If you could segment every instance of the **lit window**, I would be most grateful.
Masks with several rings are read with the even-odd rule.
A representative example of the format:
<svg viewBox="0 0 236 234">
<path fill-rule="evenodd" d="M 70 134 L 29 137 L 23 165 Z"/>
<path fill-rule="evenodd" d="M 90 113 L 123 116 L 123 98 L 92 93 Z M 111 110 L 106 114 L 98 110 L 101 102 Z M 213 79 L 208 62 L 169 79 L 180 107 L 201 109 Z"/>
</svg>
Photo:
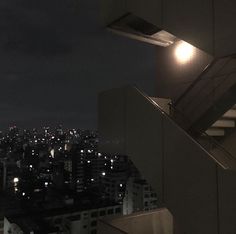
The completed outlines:
<svg viewBox="0 0 236 234">
<path fill-rule="evenodd" d="M 14 183 L 18 183 L 19 182 L 19 178 L 15 177 L 13 180 Z"/>
</svg>

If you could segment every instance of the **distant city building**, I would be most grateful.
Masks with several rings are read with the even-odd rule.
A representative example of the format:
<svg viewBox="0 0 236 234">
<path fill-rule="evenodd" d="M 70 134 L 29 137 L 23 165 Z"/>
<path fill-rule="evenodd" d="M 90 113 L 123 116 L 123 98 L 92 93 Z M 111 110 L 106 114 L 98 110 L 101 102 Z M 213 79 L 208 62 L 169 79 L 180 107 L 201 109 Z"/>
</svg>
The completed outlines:
<svg viewBox="0 0 236 234">
<path fill-rule="evenodd" d="M 18 176 L 17 179 L 17 183 L 14 182 L 14 177 L 16 181 L 15 175 L 16 177 L 18 170 L 16 162 L 10 161 L 6 159 L 2 159 L 1 161 L 0 159 L 0 191 L 3 191 L 7 189 L 13 189 L 13 188 L 18 182 Z"/>
<path fill-rule="evenodd" d="M 112 172 L 109 172 L 103 179 L 103 183 L 105 195 L 105 197 L 111 200 L 113 200 L 121 204 L 122 204 L 125 192 L 126 185 L 127 179 L 127 171 L 116 171 Z"/>
<path fill-rule="evenodd" d="M 0 213 L 1 217 L 5 217 L 2 227 L 4 234 L 36 233 L 51 234 L 58 233 L 73 234 L 77 233 L 84 234 L 95 234 L 97 231 L 97 219 L 106 216 L 129 214 L 136 211 L 156 208 L 156 196 L 146 181 L 138 179 L 140 175 L 136 168 L 129 160 L 127 156 L 121 155 L 107 155 L 98 151 L 98 137 L 96 132 L 86 130 L 86 131 L 71 129 L 65 130 L 59 125 L 53 133 L 49 127 L 45 127 L 40 131 L 37 129 L 20 131 L 16 126 L 12 126 L 7 133 L 1 133 L 0 138 L 0 189 L 5 198 L 0 199 L 1 204 L 6 204 Z M 130 176 L 132 180 L 127 181 Z"/>
<path fill-rule="evenodd" d="M 157 195 L 153 190 L 149 184 L 143 179 L 138 179 L 131 177 L 130 177 L 127 183 L 126 187 L 125 196 L 123 202 L 123 214 L 125 215 L 140 211 L 147 211 L 158 208 L 158 202 Z"/>
<path fill-rule="evenodd" d="M 105 217 L 119 215 L 123 214 L 122 213 L 122 206 L 120 205 L 114 205 L 110 206 L 106 206 L 97 208 L 78 211 L 71 212 L 69 213 L 63 212 L 59 214 L 45 218 L 53 227 L 56 227 L 63 233 L 78 234 L 76 233 L 85 234 L 96 234 L 97 232 L 97 223 L 98 219 Z"/>
<path fill-rule="evenodd" d="M 122 213 L 122 205 L 112 205 L 98 206 L 95 208 L 89 209 L 69 208 L 63 207 L 59 209 L 53 209 L 43 213 L 44 214 L 37 214 L 30 216 L 23 214 L 5 216 L 3 225 L 4 234 L 9 234 L 7 233 L 16 234 L 35 234 L 39 233 L 46 234 L 59 234 L 57 233 L 66 234 L 97 234 L 97 223 L 98 219 L 105 217 L 112 216 L 120 216 Z"/>
</svg>

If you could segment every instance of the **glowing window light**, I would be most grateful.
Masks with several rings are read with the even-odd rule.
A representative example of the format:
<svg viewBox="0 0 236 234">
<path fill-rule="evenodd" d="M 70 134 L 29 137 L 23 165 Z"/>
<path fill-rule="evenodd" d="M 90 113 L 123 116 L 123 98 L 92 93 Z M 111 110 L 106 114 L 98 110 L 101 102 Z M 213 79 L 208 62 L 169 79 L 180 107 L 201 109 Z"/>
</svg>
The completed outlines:
<svg viewBox="0 0 236 234">
<path fill-rule="evenodd" d="M 175 55 L 178 62 L 182 64 L 186 63 L 190 61 L 194 54 L 194 47 L 186 42 L 182 41 L 177 45 L 177 46 L 175 50 Z"/>
<path fill-rule="evenodd" d="M 19 178 L 15 177 L 13 180 L 14 183 L 18 183 L 19 182 Z"/>
<path fill-rule="evenodd" d="M 50 153 L 52 158 L 54 158 L 55 154 L 55 150 L 53 149 L 51 149 Z"/>
</svg>

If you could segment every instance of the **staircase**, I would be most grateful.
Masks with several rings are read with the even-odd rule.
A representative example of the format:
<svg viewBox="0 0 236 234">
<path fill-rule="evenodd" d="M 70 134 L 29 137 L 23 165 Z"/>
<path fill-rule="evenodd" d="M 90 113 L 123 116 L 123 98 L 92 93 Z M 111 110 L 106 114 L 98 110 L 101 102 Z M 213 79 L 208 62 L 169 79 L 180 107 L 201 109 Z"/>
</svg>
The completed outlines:
<svg viewBox="0 0 236 234">
<path fill-rule="evenodd" d="M 235 124 L 236 118 L 236 105 L 235 105 L 232 107 L 226 112 L 216 121 L 206 130 L 206 133 L 210 136 L 212 136 L 220 139 L 224 137 L 229 130 L 233 130 L 236 126 Z"/>
<path fill-rule="evenodd" d="M 183 114 L 174 113 L 174 119 L 186 130 L 191 133 L 202 133 L 206 131 L 210 136 L 220 137 L 224 136 L 227 129 L 236 127 L 234 122 L 236 110 L 234 106 L 236 102 L 236 56 L 232 54 L 232 56 L 214 59 L 211 64 L 209 64 L 199 76 L 179 98 L 173 102 L 174 109 Z"/>
</svg>

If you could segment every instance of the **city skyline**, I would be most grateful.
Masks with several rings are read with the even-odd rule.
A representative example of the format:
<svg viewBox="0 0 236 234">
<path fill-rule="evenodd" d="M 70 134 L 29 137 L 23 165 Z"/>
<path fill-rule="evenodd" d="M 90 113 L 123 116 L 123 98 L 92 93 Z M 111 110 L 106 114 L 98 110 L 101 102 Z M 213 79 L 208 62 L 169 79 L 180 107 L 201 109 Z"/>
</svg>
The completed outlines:
<svg viewBox="0 0 236 234">
<path fill-rule="evenodd" d="M 97 233 L 97 227 L 98 217 L 115 216 L 123 214 L 130 214 L 136 211 L 144 210 L 146 211 L 156 209 L 159 201 L 156 194 L 148 183 L 142 178 L 137 170 L 126 155 L 108 154 L 100 152 L 98 148 L 99 139 L 96 131 L 72 129 L 65 130 L 61 125 L 54 129 L 48 127 L 44 127 L 39 131 L 35 129 L 28 130 L 24 129 L 20 129 L 15 126 L 10 127 L 8 131 L 4 133 L 0 133 L 0 214 L 1 218 L 0 223 L 3 222 L 4 230 L 20 230 L 29 233 L 33 231 L 37 233 L 51 233 L 50 230 L 73 233 L 81 229 L 81 233 Z M 76 230 L 64 223 L 68 223 L 75 225 Z M 18 229 L 14 228 L 16 223 Z M 83 213 L 87 213 L 85 218 Z"/>
</svg>

